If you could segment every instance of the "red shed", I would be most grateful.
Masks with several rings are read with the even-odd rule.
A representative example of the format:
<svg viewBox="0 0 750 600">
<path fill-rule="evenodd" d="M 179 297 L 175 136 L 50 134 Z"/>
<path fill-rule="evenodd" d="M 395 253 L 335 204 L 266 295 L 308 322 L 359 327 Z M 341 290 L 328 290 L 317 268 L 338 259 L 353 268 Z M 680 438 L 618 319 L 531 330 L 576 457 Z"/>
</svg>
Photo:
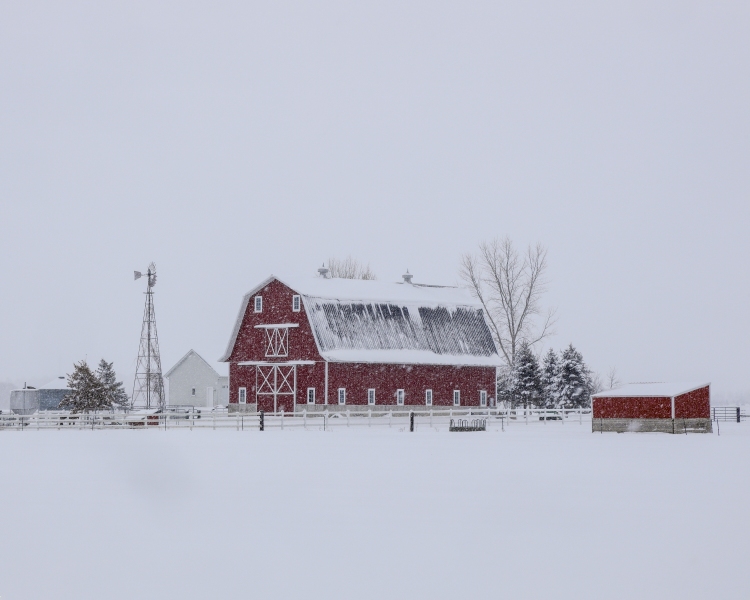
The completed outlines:
<svg viewBox="0 0 750 600">
<path fill-rule="evenodd" d="M 710 383 L 635 383 L 592 395 L 592 431 L 657 431 L 673 433 L 684 433 L 689 431 L 712 432 L 710 410 Z"/>
<path fill-rule="evenodd" d="M 314 277 L 295 280 L 270 277 L 245 294 L 225 355 L 219 360 L 229 363 L 229 411 L 255 411 L 346 410 L 352 406 L 374 410 L 387 410 L 396 406 L 428 408 L 437 407 L 493 406 L 497 371 L 501 361 L 480 305 L 461 288 L 412 284 L 410 275 L 398 283 Z"/>
</svg>

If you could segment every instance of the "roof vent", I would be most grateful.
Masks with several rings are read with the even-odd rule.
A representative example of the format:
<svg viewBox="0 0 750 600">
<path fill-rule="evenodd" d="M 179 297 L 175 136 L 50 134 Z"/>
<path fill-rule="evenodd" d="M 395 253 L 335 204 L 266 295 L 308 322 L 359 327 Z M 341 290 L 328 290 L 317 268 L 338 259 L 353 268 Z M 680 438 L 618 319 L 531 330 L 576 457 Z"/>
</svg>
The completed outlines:
<svg viewBox="0 0 750 600">
<path fill-rule="evenodd" d="M 323 263 L 322 267 L 318 269 L 318 272 L 320 276 L 324 278 L 328 278 L 329 269 L 325 267 L 325 264 Z"/>
<path fill-rule="evenodd" d="M 402 276 L 404 280 L 405 283 L 411 284 L 412 282 L 413 275 L 409 273 L 408 269 L 407 268 L 407 273 Z"/>
</svg>

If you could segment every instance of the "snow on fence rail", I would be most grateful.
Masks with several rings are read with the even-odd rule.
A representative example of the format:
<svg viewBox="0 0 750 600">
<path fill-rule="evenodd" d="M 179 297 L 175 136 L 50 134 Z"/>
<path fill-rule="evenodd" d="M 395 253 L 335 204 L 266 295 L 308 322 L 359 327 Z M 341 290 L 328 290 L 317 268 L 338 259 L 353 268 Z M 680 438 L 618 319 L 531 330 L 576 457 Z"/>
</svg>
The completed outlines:
<svg viewBox="0 0 750 600">
<path fill-rule="evenodd" d="M 739 423 L 743 419 L 747 420 L 750 416 L 742 411 L 741 407 L 721 406 L 711 407 L 711 417 L 713 421 L 735 421 Z"/>
<path fill-rule="evenodd" d="M 304 410 L 291 413 L 235 413 L 229 414 L 225 411 L 195 412 L 170 412 L 145 414 L 136 412 L 104 412 L 96 413 L 40 412 L 30 415 L 0 414 L 0 430 L 71 430 L 146 429 L 150 430 L 183 429 L 234 429 L 239 431 L 277 429 L 318 429 L 325 430 L 352 427 L 407 427 L 411 430 L 430 428 L 448 431 L 451 420 L 465 420 L 486 419 L 488 426 L 493 425 L 502 429 L 510 424 L 545 424 L 549 421 L 584 423 L 590 423 L 590 409 L 524 409 L 476 408 L 467 407 L 424 410 L 406 410 L 374 411 L 363 408 L 356 408 L 343 411 L 322 411 L 308 412 Z"/>
</svg>

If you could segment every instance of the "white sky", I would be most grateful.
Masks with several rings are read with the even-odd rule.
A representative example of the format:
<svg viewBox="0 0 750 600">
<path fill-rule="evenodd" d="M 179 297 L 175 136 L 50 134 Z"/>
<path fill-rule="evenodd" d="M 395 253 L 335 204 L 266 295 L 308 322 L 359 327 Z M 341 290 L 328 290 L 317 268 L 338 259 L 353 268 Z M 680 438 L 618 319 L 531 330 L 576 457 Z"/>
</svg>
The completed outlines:
<svg viewBox="0 0 750 600">
<path fill-rule="evenodd" d="M 718 393 L 748 391 L 750 170 L 750 4 L 745 2 L 509 3 L 488 2 L 192 3 L 120 2 L 48 3 L 28 1 L 0 3 L 0 379 L 41 384 L 83 358 L 112 360 L 130 389 L 140 333 L 144 285 L 131 279 L 153 259 L 159 267 L 156 308 L 165 371 L 191 347 L 213 362 L 224 350 L 243 292 L 269 274 L 311 274 L 328 256 L 350 254 L 369 262 L 382 280 L 397 280 L 408 266 L 417 281 L 455 283 L 459 257 L 482 240 L 508 234 L 520 244 L 540 241 L 550 248 L 549 302 L 560 310 L 554 348 L 573 342 L 595 370 L 616 366 L 623 380 L 708 380 Z"/>
</svg>

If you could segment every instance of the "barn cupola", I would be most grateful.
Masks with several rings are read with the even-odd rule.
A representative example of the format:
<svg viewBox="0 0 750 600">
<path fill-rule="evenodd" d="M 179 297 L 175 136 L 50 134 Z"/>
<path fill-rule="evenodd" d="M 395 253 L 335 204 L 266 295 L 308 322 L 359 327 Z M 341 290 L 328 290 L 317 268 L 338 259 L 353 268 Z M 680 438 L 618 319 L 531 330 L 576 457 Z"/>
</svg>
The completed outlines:
<svg viewBox="0 0 750 600">
<path fill-rule="evenodd" d="M 407 273 L 402 276 L 404 280 L 404 283 L 412 284 L 412 281 L 413 275 L 409 273 L 409 271 L 407 268 Z"/>
<path fill-rule="evenodd" d="M 323 278 L 328 278 L 329 269 L 325 267 L 325 264 L 323 263 L 322 267 L 318 269 L 318 271 L 319 275 Z"/>
</svg>

